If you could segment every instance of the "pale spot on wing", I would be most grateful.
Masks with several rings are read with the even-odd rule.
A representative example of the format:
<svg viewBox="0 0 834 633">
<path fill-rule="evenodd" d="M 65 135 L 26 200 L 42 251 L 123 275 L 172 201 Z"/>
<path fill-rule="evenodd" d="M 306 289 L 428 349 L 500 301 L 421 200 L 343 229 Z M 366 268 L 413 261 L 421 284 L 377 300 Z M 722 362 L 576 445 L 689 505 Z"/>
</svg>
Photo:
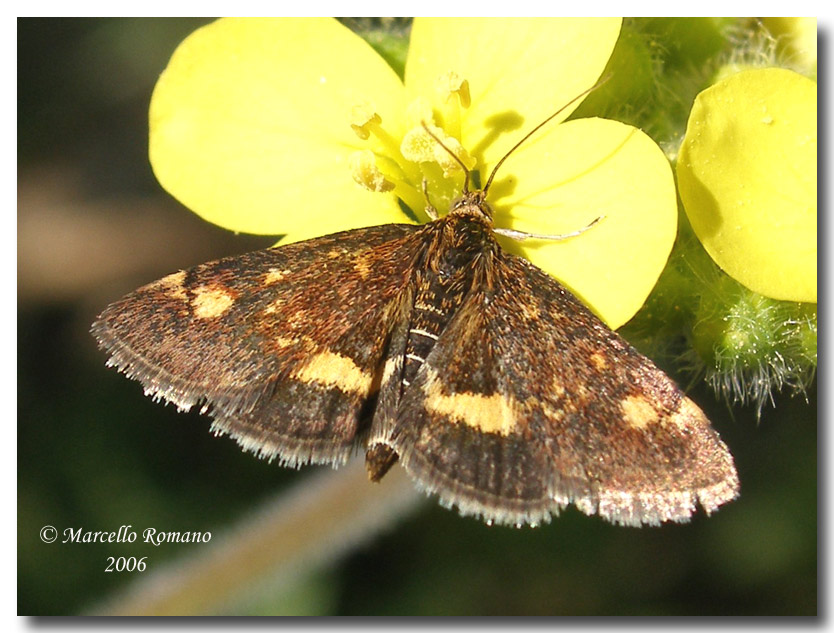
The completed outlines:
<svg viewBox="0 0 834 633">
<path fill-rule="evenodd" d="M 324 351 L 313 356 L 292 374 L 295 378 L 303 382 L 314 382 L 330 387 L 335 387 L 346 393 L 352 393 L 360 395 L 367 395 L 370 391 L 374 376 L 356 365 L 350 358 L 328 351 Z"/>
<path fill-rule="evenodd" d="M 554 377 L 552 384 L 553 395 L 558 399 L 561 399 L 565 393 L 565 389 L 563 385 L 559 376 L 558 375 Z"/>
<path fill-rule="evenodd" d="M 433 370 L 429 369 L 429 378 L 424 387 L 426 397 L 424 404 L 428 412 L 445 416 L 456 422 L 465 424 L 480 431 L 508 435 L 515 429 L 516 425 L 514 401 L 496 392 L 488 396 L 474 393 L 459 393 L 449 395 L 442 393 L 441 384 Z"/>
<path fill-rule="evenodd" d="M 367 279 L 371 271 L 371 267 L 370 263 L 369 258 L 363 256 L 356 259 L 353 267 L 362 280 Z"/>
<path fill-rule="evenodd" d="M 264 277 L 264 285 L 270 285 L 279 282 L 285 278 L 290 271 L 288 270 L 282 270 L 270 268 Z"/>
<path fill-rule="evenodd" d="M 158 288 L 165 292 L 169 297 L 183 301 L 187 300 L 187 293 L 183 285 L 186 275 L 185 270 L 168 275 L 150 285 L 151 287 Z"/>
<path fill-rule="evenodd" d="M 620 405 L 625 422 L 634 428 L 641 429 L 645 428 L 651 423 L 657 421 L 660 417 L 657 410 L 653 404 L 643 396 L 638 394 L 629 396 L 622 401 Z"/>
<path fill-rule="evenodd" d="M 591 353 L 590 360 L 591 364 L 599 371 L 603 371 L 608 368 L 608 363 L 603 355 L 598 352 Z"/>
<path fill-rule="evenodd" d="M 199 286 L 193 291 L 195 295 L 191 302 L 195 317 L 202 319 L 217 318 L 227 311 L 235 302 L 234 298 L 224 290 L 217 287 Z"/>
</svg>

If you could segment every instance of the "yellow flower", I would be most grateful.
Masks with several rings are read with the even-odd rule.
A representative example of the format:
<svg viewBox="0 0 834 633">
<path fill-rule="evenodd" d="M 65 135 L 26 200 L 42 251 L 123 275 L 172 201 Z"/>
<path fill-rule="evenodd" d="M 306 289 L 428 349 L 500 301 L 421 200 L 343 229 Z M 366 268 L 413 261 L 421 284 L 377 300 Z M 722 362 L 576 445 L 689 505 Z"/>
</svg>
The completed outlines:
<svg viewBox="0 0 834 633">
<path fill-rule="evenodd" d="M 777 38 L 781 55 L 787 64 L 800 70 L 811 72 L 815 75 L 817 66 L 817 17 L 765 17 L 762 21 L 769 31 Z"/>
<path fill-rule="evenodd" d="M 463 170 L 421 128 L 424 119 L 483 181 L 498 161 L 527 131 L 592 86 L 602 73 L 619 34 L 620 19 L 416 19 L 413 25 L 404 82 L 362 39 L 331 19 L 222 19 L 195 32 L 180 45 L 158 83 L 150 107 L 150 157 L 156 175 L 168 191 L 207 220 L 236 231 L 285 235 L 288 242 L 351 228 L 391 222 L 411 222 L 398 200 L 426 220 L 421 182 L 426 179 L 431 202 L 443 213 L 462 188 Z M 530 240 L 520 243 L 501 238 L 506 248 L 522 254 L 568 286 L 614 328 L 628 320 L 641 306 L 665 264 L 676 233 L 675 193 L 669 165 L 660 149 L 638 129 L 602 118 L 561 122 L 580 104 L 578 100 L 513 154 L 501 168 L 489 195 L 497 226 L 535 233 L 564 234 L 583 228 L 602 215 L 605 219 L 578 237 L 559 242 Z"/>
<path fill-rule="evenodd" d="M 753 291 L 776 299 L 809 302 L 817 301 L 816 161 L 817 147 L 816 105 L 816 83 L 792 71 L 771 68 L 744 71 L 719 82 L 698 95 L 691 112 L 677 167 L 680 195 L 693 229 L 715 262 L 731 276 Z"/>
</svg>

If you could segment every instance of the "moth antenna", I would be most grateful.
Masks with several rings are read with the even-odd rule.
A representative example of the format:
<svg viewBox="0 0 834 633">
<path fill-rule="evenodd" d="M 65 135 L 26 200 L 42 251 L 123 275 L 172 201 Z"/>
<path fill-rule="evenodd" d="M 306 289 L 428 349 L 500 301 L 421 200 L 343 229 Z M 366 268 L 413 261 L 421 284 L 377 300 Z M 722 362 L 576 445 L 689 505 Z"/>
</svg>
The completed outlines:
<svg viewBox="0 0 834 633">
<path fill-rule="evenodd" d="M 604 85 L 613 75 L 609 73 L 592 86 L 573 98 L 536 126 L 519 141 L 501 158 L 492 171 L 483 190 L 485 196 L 498 170 L 506 159 L 535 133 L 568 107 L 580 99 Z"/>
<path fill-rule="evenodd" d="M 443 149 L 447 151 L 452 158 L 461 166 L 465 173 L 465 179 L 463 187 L 463 193 L 468 193 L 468 187 L 470 176 L 470 171 L 458 156 L 437 137 L 429 128 L 425 121 L 420 121 L 427 134 L 433 138 Z"/>
</svg>

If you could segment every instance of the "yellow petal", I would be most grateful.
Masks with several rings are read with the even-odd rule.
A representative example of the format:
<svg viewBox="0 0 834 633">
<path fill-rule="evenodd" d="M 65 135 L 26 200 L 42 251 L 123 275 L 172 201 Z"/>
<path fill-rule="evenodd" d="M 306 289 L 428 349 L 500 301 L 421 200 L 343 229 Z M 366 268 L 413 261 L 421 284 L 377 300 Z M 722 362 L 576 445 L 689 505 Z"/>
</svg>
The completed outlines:
<svg viewBox="0 0 834 633">
<path fill-rule="evenodd" d="M 522 242 L 501 241 L 508 249 L 518 252 L 563 283 L 595 311 L 609 326 L 616 328 L 628 321 L 643 304 L 665 265 L 676 235 L 677 219 L 675 188 L 669 163 L 660 148 L 640 130 L 618 122 L 602 119 L 581 119 L 560 124 L 551 133 L 522 147 L 507 160 L 498 175 L 489 196 L 495 210 L 495 225 L 539 234 L 562 235 L 584 228 L 602 215 L 601 220 L 579 236 L 560 241 L 526 240 Z"/>
<path fill-rule="evenodd" d="M 180 45 L 154 90 L 150 112 L 150 159 L 160 183 L 179 200 L 207 220 L 236 231 L 267 234 L 307 231 L 312 224 L 320 235 L 330 230 L 404 220 L 393 194 L 372 193 L 358 185 L 351 176 L 350 155 L 367 147 L 352 128 L 351 114 L 356 106 L 370 103 L 384 124 L 398 131 L 403 104 L 403 86 L 394 72 L 365 42 L 333 19 L 221 19 L 195 32 Z"/>
<path fill-rule="evenodd" d="M 414 20 L 405 75 L 406 88 L 412 97 L 431 95 L 437 108 L 444 110 L 446 97 L 437 91 L 438 78 L 452 73 L 468 83 L 468 95 L 471 105 L 462 112 L 460 120 L 461 144 L 483 164 L 492 165 L 526 132 L 595 83 L 604 70 L 619 35 L 621 20 L 608 18 L 508 19 L 433 18 Z M 566 118 L 579 105 L 579 101 L 561 113 L 555 123 Z M 455 134 L 456 130 L 446 127 L 447 133 Z"/>
<path fill-rule="evenodd" d="M 677 167 L 680 195 L 693 229 L 716 263 L 731 276 L 755 292 L 777 299 L 816 302 L 817 271 L 816 188 L 817 161 L 816 83 L 792 71 L 771 68 L 744 71 L 717 83 L 698 96 L 691 112 Z"/>
</svg>

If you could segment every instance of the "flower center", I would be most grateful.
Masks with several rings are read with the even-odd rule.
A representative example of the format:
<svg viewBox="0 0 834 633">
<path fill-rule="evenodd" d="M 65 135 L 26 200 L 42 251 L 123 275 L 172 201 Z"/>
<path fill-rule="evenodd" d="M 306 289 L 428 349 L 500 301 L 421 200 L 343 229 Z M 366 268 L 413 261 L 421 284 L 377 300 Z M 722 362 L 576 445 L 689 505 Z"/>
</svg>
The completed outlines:
<svg viewBox="0 0 834 633">
<path fill-rule="evenodd" d="M 471 171 L 478 162 L 459 143 L 462 116 L 471 103 L 469 83 L 452 70 L 436 77 L 435 86 L 439 99 L 435 99 L 436 109 L 425 98 L 419 97 L 410 103 L 405 112 L 406 132 L 399 139 L 385 129 L 383 120 L 370 103 L 357 104 L 351 111 L 350 124 L 356 135 L 369 146 L 357 151 L 351 156 L 349 165 L 353 179 L 368 190 L 381 193 L 392 191 L 419 216 L 423 216 L 426 202 L 423 192 L 424 180 L 432 202 L 440 210 L 447 209 L 453 200 L 460 195 L 463 182 L 462 164 Z M 424 128 L 424 123 L 442 144 L 438 143 Z"/>
</svg>

